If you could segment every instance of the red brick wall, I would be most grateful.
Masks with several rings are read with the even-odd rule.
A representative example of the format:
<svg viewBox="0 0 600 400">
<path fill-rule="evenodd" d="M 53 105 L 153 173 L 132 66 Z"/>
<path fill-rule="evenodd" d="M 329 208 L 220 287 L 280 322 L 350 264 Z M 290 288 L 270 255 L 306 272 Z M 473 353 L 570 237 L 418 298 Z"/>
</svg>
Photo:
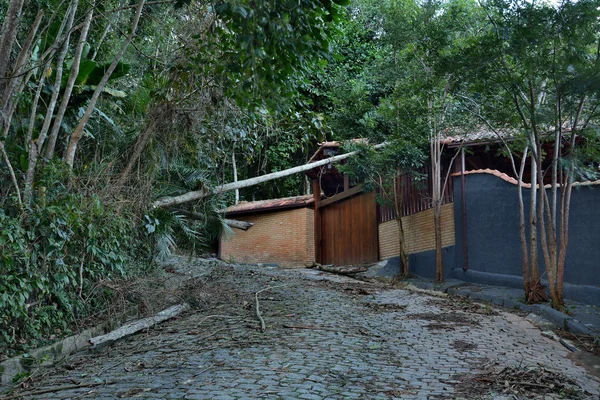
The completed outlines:
<svg viewBox="0 0 600 400">
<path fill-rule="evenodd" d="M 403 217 L 403 226 L 405 234 L 406 245 L 408 253 L 416 253 L 435 249 L 433 208 L 419 213 Z M 399 255 L 399 247 L 398 228 L 396 219 L 379 224 L 379 243 L 380 259 L 384 259 Z M 442 206 L 441 221 L 442 229 L 442 246 L 450 246 L 455 244 L 454 225 L 454 205 L 451 203 Z"/>
<path fill-rule="evenodd" d="M 226 261 L 232 261 L 246 263 L 275 263 L 285 267 L 299 267 L 314 261 L 314 211 L 309 207 L 295 209 L 253 214 L 245 216 L 232 217 L 239 220 L 253 222 L 254 226 L 247 231 L 234 230 L 234 235 L 229 240 L 221 239 L 221 258 Z"/>
</svg>

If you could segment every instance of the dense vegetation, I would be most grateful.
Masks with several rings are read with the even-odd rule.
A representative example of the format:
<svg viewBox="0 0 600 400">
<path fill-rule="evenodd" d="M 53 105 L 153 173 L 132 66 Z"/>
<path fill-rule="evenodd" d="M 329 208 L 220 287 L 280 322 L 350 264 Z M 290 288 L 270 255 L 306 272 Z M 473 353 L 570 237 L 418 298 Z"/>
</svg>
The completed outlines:
<svg viewBox="0 0 600 400">
<path fill-rule="evenodd" d="M 523 139 L 507 147 L 513 155 L 536 157 L 534 165 L 542 166 L 542 131 L 552 131 L 561 145 L 576 136 L 588 138 L 581 143 L 595 144 L 599 72 L 598 0 L 568 1 L 559 6 L 495 0 L 481 4 L 467 0 L 433 1 L 375 1 L 317 0 L 275 1 L 226 0 L 92 1 L 68 0 L 0 0 L 1 25 L 0 58 L 0 272 L 0 350 L 37 345 L 37 341 L 70 329 L 74 321 L 99 316 L 112 295 L 106 281 L 134 276 L 151 267 L 154 258 L 167 256 L 176 243 L 192 251 L 209 248 L 224 227 L 219 211 L 234 200 L 231 192 L 182 205 L 187 217 L 177 210 L 150 207 L 153 200 L 240 179 L 288 168 L 306 162 L 319 140 L 363 137 L 392 143 L 383 154 L 361 157 L 352 172 L 360 180 L 379 173 L 410 173 L 429 159 L 439 165 L 442 149 L 440 139 L 445 132 L 459 133 L 484 124 L 491 130 L 510 128 L 523 133 Z M 570 182 L 598 171 L 593 144 L 574 152 L 555 152 L 552 172 L 539 170 L 533 175 L 553 174 L 556 181 Z M 538 218 L 551 214 L 545 263 L 553 266 L 557 307 L 561 305 L 561 258 L 566 249 L 556 247 L 559 221 L 542 189 Z M 245 200 L 302 194 L 306 181 L 299 175 L 240 191 Z M 538 256 L 535 247 L 524 247 L 528 268 Z"/>
<path fill-rule="evenodd" d="M 167 256 L 176 243 L 193 251 L 211 246 L 223 226 L 219 212 L 231 198 L 216 197 L 184 207 L 203 216 L 198 220 L 188 220 L 174 210 L 152 209 L 151 200 L 233 180 L 233 162 L 243 178 L 283 168 L 307 154 L 309 145 L 322 131 L 321 119 L 308 108 L 300 91 L 329 58 L 329 38 L 343 14 L 342 1 L 304 0 L 287 5 L 283 2 L 223 1 L 28 1 L 0 1 L 0 15 L 4 16 L 0 41 L 2 59 L 0 63 L 0 267 L 0 349 L 35 346 L 40 340 L 69 330 L 73 322 L 99 317 L 112 294 L 107 281 L 135 276 L 151 267 L 154 258 Z M 246 198 L 294 193 L 304 184 L 295 177 L 287 182 L 241 195 Z"/>
</svg>

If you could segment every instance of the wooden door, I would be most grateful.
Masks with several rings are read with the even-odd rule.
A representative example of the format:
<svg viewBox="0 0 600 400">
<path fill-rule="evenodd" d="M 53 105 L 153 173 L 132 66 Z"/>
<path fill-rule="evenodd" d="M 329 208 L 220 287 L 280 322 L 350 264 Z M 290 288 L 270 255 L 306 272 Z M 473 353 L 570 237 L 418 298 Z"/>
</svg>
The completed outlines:
<svg viewBox="0 0 600 400">
<path fill-rule="evenodd" d="M 360 264 L 378 261 L 378 238 L 375 193 L 368 193 L 347 199 L 325 206 L 321 210 L 322 264 L 333 264 L 339 266 Z"/>
</svg>

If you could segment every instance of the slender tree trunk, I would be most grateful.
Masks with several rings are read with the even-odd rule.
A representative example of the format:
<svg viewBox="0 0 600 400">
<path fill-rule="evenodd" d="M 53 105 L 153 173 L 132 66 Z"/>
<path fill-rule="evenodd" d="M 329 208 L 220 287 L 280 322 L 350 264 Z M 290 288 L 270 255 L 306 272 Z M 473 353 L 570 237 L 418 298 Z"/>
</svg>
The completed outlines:
<svg viewBox="0 0 600 400">
<path fill-rule="evenodd" d="M 524 204 L 523 193 L 523 176 L 528 152 L 528 148 L 526 147 L 523 153 L 520 169 L 517 176 L 518 182 L 518 199 L 520 230 L 520 238 L 522 258 L 522 266 L 524 286 L 525 296 L 526 300 L 530 298 L 531 290 L 530 276 L 529 253 L 526 235 L 526 228 Z"/>
<path fill-rule="evenodd" d="M 35 117 L 37 113 L 38 104 L 44 84 L 46 76 L 43 72 L 38 85 L 31 108 L 29 119 L 29 124 L 26 139 L 26 144 L 29 155 L 29 163 L 26 174 L 24 193 L 24 198 L 27 204 L 31 204 L 31 199 L 33 184 L 35 176 L 35 169 L 37 164 L 38 152 L 37 146 L 34 140 L 32 140 L 35 123 Z"/>
<path fill-rule="evenodd" d="M 56 65 L 55 80 L 51 98 L 47 108 L 45 118 L 37 140 L 38 154 L 41 154 L 44 145 L 52 122 L 54 112 L 60 92 L 62 77 L 63 65 L 69 49 L 70 34 L 78 5 L 78 0 L 72 0 L 65 18 L 67 19 L 66 28 L 66 37 L 57 59 Z"/>
<path fill-rule="evenodd" d="M 49 137 L 45 155 L 47 159 L 53 158 L 56 143 L 60 128 L 69 103 L 76 79 L 79 74 L 81 60 L 83 51 L 87 38 L 92 19 L 95 4 L 93 2 L 84 22 L 74 54 L 71 70 L 56 117 Z"/>
<path fill-rule="evenodd" d="M 90 56 L 90 60 L 94 61 L 97 55 L 99 49 L 104 41 L 105 38 L 109 31 L 112 26 L 111 22 L 108 22 L 104 30 L 95 47 L 94 48 L 92 55 Z"/>
<path fill-rule="evenodd" d="M 5 120 L 10 120 L 16 108 L 17 104 L 16 98 L 22 93 L 31 74 L 23 74 L 25 67 L 29 61 L 31 54 L 31 50 L 44 14 L 42 10 L 39 10 L 35 20 L 22 46 L 13 69 L 11 73 L 14 77 L 8 78 L 0 105 L 0 110 L 4 111 L 5 115 Z M 27 75 L 26 80 L 24 75 Z"/>
<path fill-rule="evenodd" d="M 402 221 L 404 202 L 404 194 L 402 188 L 398 191 L 397 181 L 401 176 L 397 176 L 393 181 L 394 204 L 399 236 L 399 253 L 401 265 L 401 270 L 400 274 L 401 278 L 408 278 L 410 274 L 409 257 L 406 247 L 405 234 Z"/>
<path fill-rule="evenodd" d="M 118 187 L 122 187 L 125 183 L 133 168 L 140 158 L 143 151 L 154 135 L 156 133 L 158 121 L 160 121 L 163 115 L 163 109 L 153 109 L 149 114 L 153 115 L 152 120 L 146 127 L 138 137 L 134 146 L 133 153 L 126 166 L 120 174 L 115 185 Z"/>
<path fill-rule="evenodd" d="M 441 227 L 441 201 L 438 201 L 434 206 L 433 210 L 434 214 L 434 224 L 435 240 L 436 260 L 435 258 L 436 266 L 436 283 L 443 283 L 444 281 L 443 259 L 441 234 L 442 236 Z"/>
<path fill-rule="evenodd" d="M 238 182 L 238 177 L 235 152 L 235 146 L 232 152 L 232 158 L 233 176 L 234 182 Z M 235 204 L 237 205 L 239 202 L 239 189 L 235 189 Z"/>
<path fill-rule="evenodd" d="M 116 68 L 119 62 L 124 55 L 135 34 L 145 2 L 145 0 L 141 0 L 138 4 L 132 24 L 131 30 L 114 59 L 102 78 L 92 96 L 85 112 L 79 123 L 73 132 L 69 141 L 64 157 L 65 161 L 71 169 L 73 168 L 74 160 L 78 144 L 82 137 L 85 128 L 95 108 L 96 104 L 110 77 Z"/>
<path fill-rule="evenodd" d="M 0 153 L 1 153 L 9 171 L 15 190 L 17 197 L 18 203 L 20 208 L 23 209 L 23 204 L 19 186 L 14 170 L 5 149 L 4 142 L 0 141 Z"/>
<path fill-rule="evenodd" d="M 24 0 L 11 0 L 8 6 L 7 12 L 4 17 L 0 39 L 0 93 L 3 93 L 9 77 L 7 75 L 9 65 L 13 46 L 16 40 L 22 8 L 24 4 Z M 0 115 L 0 128 L 3 128 L 4 122 L 2 115 Z"/>
<path fill-rule="evenodd" d="M 539 257 L 537 235 L 537 192 L 538 188 L 537 183 L 537 161 L 533 151 L 530 158 L 531 163 L 531 184 L 530 199 L 529 234 L 530 232 L 529 241 L 531 274 L 531 280 L 530 285 L 538 285 L 540 280 L 539 265 Z"/>
</svg>

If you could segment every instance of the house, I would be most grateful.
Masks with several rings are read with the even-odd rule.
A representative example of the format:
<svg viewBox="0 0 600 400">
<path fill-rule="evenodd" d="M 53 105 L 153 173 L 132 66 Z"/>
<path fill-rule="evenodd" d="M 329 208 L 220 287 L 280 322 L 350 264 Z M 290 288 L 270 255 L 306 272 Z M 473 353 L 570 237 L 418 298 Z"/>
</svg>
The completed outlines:
<svg viewBox="0 0 600 400">
<path fill-rule="evenodd" d="M 313 196 L 302 196 L 301 217 L 292 214 L 292 208 L 278 210 L 267 204 L 290 201 L 283 199 L 252 203 L 241 210 L 235 206 L 227 209 L 227 215 L 255 222 L 255 226 L 231 241 L 222 243 L 222 259 L 230 256 L 239 261 L 271 263 L 288 266 L 300 266 L 316 261 L 324 264 L 347 265 L 374 263 L 385 259 L 399 271 L 399 236 L 394 208 L 377 204 L 374 193 L 364 193 L 359 183 L 350 182 L 332 164 L 308 171 L 307 175 L 313 180 Z M 502 156 L 502 144 L 484 131 L 475 133 L 466 138 L 447 138 L 445 145 L 449 154 L 460 152 L 452 167 L 454 171 L 446 188 L 442 210 L 442 239 L 445 278 L 455 278 L 471 282 L 494 284 L 522 288 L 521 254 L 516 179 L 512 178 L 512 167 L 508 159 Z M 570 220 L 570 237 L 565 272 L 565 297 L 600 304 L 600 226 L 600 181 L 578 184 L 573 192 Z M 435 276 L 435 249 L 430 179 L 417 183 L 407 176 L 397 178 L 398 189 L 403 190 L 405 199 L 402 215 L 407 250 L 409 254 L 411 271 L 417 275 L 430 278 Z M 340 143 L 326 142 L 321 145 L 311 160 L 316 161 L 339 153 Z M 291 242 L 305 250 L 291 252 L 284 246 Z M 275 229 L 277 222 L 282 227 L 287 223 L 296 230 Z M 428 177 L 429 166 L 421 169 L 421 174 Z M 524 187 L 524 197 L 529 198 L 529 188 Z M 276 223 L 266 217 L 273 212 L 281 213 L 270 216 Z M 303 223 L 295 223 L 295 218 L 301 218 Z"/>
<path fill-rule="evenodd" d="M 219 257 L 225 260 L 246 263 L 274 264 L 286 267 L 301 266 L 305 264 L 311 264 L 314 260 L 314 245 L 313 232 L 314 226 L 313 195 L 252 202 L 244 202 L 226 209 L 226 214 L 228 218 L 255 223 L 249 231 L 236 231 L 231 238 L 223 238 L 220 242 Z"/>
</svg>

